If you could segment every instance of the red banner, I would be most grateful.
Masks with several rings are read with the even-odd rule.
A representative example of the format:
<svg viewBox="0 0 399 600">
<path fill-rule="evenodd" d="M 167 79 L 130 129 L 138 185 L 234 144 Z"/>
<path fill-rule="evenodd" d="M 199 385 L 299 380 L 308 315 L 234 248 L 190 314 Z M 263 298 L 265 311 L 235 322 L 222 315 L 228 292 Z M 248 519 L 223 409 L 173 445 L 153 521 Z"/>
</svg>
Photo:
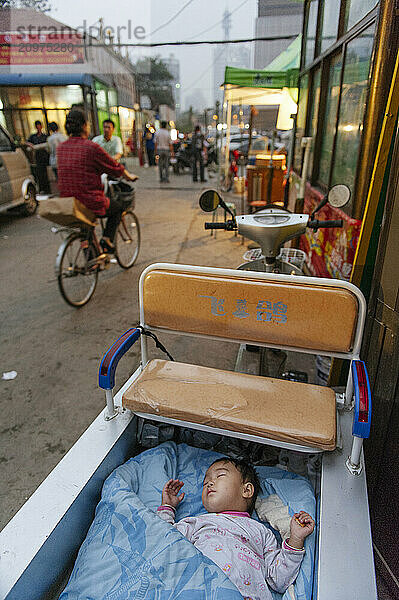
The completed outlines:
<svg viewBox="0 0 399 600">
<path fill-rule="evenodd" d="M 84 50 L 82 46 L 83 41 L 81 35 L 77 33 L 60 34 L 52 33 L 42 34 L 6 34 L 0 35 L 0 65 L 14 65 L 69 64 L 84 63 Z"/>
<path fill-rule="evenodd" d="M 349 280 L 352 269 L 362 221 L 350 217 L 343 211 L 326 205 L 317 215 L 318 220 L 328 220 L 343 219 L 343 228 L 325 229 L 320 229 L 314 232 L 310 230 L 300 238 L 300 248 L 306 252 L 306 264 L 311 274 L 315 276 Z M 310 214 L 323 197 L 308 185 L 304 206 L 304 212 Z"/>
</svg>

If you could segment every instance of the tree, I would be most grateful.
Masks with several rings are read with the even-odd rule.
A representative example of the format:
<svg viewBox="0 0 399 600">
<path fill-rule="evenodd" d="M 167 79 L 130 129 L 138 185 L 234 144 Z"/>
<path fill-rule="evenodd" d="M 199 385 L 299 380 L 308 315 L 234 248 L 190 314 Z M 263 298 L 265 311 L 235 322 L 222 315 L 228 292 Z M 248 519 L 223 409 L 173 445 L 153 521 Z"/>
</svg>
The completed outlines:
<svg viewBox="0 0 399 600">
<path fill-rule="evenodd" d="M 50 10 L 52 6 L 48 2 L 48 0 L 0 0 L 0 8 L 30 8 L 42 12 L 46 12 Z"/>
<path fill-rule="evenodd" d="M 191 105 L 188 110 L 180 114 L 180 115 L 176 122 L 176 126 L 178 130 L 185 133 L 189 133 L 193 131 L 194 125 L 194 111 Z"/>
<path fill-rule="evenodd" d="M 163 62 L 160 57 L 149 57 L 139 60 L 136 64 L 136 84 L 140 95 L 148 96 L 150 100 L 152 110 L 158 110 L 160 105 L 165 104 L 174 108 L 174 99 L 170 82 L 173 78 L 166 66 Z"/>
</svg>

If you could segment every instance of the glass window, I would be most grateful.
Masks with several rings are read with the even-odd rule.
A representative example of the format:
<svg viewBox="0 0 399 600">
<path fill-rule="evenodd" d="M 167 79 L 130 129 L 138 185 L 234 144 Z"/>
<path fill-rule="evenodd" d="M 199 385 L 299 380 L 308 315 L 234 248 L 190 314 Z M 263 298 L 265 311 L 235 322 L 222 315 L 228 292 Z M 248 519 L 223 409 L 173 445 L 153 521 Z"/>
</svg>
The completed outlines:
<svg viewBox="0 0 399 600">
<path fill-rule="evenodd" d="M 306 17 L 307 21 L 306 29 L 305 50 L 305 66 L 313 62 L 314 56 L 316 36 L 317 24 L 318 0 L 310 0 L 307 9 Z"/>
<path fill-rule="evenodd" d="M 47 110 L 47 117 L 48 123 L 55 122 L 56 122 L 59 128 L 59 132 L 65 134 L 66 136 L 65 125 L 66 115 L 68 111 L 69 110 L 63 109 L 65 110 L 59 109 L 57 110 Z"/>
<path fill-rule="evenodd" d="M 308 100 L 308 91 L 309 75 L 307 74 L 301 78 L 300 83 L 298 106 L 298 110 L 296 122 L 295 152 L 294 163 L 295 170 L 300 173 L 302 164 L 302 155 L 301 142 L 302 138 L 305 134 L 306 117 Z"/>
<path fill-rule="evenodd" d="M 116 107 L 118 103 L 117 100 L 117 94 L 116 90 L 109 89 L 108 92 L 108 100 L 110 107 Z"/>
<path fill-rule="evenodd" d="M 337 38 L 340 10 L 340 2 L 337 0 L 324 0 L 323 4 L 322 19 L 322 24 L 321 29 L 322 29 L 320 50 L 323 52 L 335 42 Z"/>
<path fill-rule="evenodd" d="M 0 152 L 5 152 L 12 151 L 12 147 L 9 139 L 7 135 L 0 129 Z"/>
<path fill-rule="evenodd" d="M 1 95 L 4 106 L 14 108 L 41 108 L 43 105 L 40 87 L 5 87 L 1 89 Z"/>
<path fill-rule="evenodd" d="M 7 129 L 6 120 L 5 115 L 3 109 L 4 108 L 2 100 L 0 98 L 0 123 L 3 127 Z"/>
<path fill-rule="evenodd" d="M 25 111 L 21 110 L 22 111 L 12 111 L 14 112 L 18 112 L 20 121 L 21 121 L 23 130 L 28 138 L 32 133 L 36 133 L 36 129 L 34 125 L 36 120 L 40 120 L 42 122 L 44 129 L 46 123 L 44 114 L 42 110 L 29 110 Z M 18 122 L 16 119 L 14 127 L 18 127 Z"/>
<path fill-rule="evenodd" d="M 375 0 L 346 0 L 345 17 L 345 31 L 349 29 L 358 22 L 372 10 L 376 6 L 378 2 Z"/>
<path fill-rule="evenodd" d="M 106 90 L 102 89 L 100 89 L 96 91 L 96 101 L 98 109 L 108 112 L 107 97 Z"/>
<path fill-rule="evenodd" d="M 312 92 L 311 97 L 309 100 L 311 104 L 311 109 L 308 127 L 307 128 L 307 132 L 308 136 L 312 137 L 310 153 L 309 160 L 309 169 L 307 174 L 308 178 L 312 172 L 315 141 L 317 126 L 319 107 L 320 93 L 321 71 L 320 67 L 314 72 L 313 77 Z"/>
<path fill-rule="evenodd" d="M 83 102 L 83 97 L 82 88 L 78 85 L 70 85 L 66 86 L 55 86 L 53 87 L 47 86 L 43 88 L 45 108 L 49 109 L 69 108 L 74 104 L 78 104 Z"/>
<path fill-rule="evenodd" d="M 340 91 L 340 80 L 342 68 L 342 55 L 340 54 L 332 58 L 330 64 L 327 95 L 323 126 L 322 131 L 322 139 L 320 157 L 318 180 L 328 186 L 334 138 L 336 127 L 336 120 Z"/>
<path fill-rule="evenodd" d="M 107 88 L 101 83 L 99 81 L 95 81 L 96 97 L 96 101 L 97 109 L 100 111 L 104 111 L 108 113 L 108 100 Z M 106 119 L 107 117 L 108 119 L 108 114 L 107 115 Z"/>
<path fill-rule="evenodd" d="M 368 83 L 370 62 L 373 45 L 374 33 L 374 25 L 348 43 L 346 50 L 338 128 L 333 171 L 331 185 L 339 183 L 345 183 L 353 190 L 354 181 L 358 157 L 358 152 L 361 138 Z"/>
<path fill-rule="evenodd" d="M 13 140 L 19 141 L 23 140 L 27 138 L 23 129 L 18 110 L 5 109 L 4 111 L 5 123 L 5 127 L 10 134 L 15 139 Z"/>
<path fill-rule="evenodd" d="M 264 151 L 265 149 L 265 141 L 262 139 L 257 139 L 253 141 L 252 146 L 252 150 L 260 151 Z"/>
</svg>

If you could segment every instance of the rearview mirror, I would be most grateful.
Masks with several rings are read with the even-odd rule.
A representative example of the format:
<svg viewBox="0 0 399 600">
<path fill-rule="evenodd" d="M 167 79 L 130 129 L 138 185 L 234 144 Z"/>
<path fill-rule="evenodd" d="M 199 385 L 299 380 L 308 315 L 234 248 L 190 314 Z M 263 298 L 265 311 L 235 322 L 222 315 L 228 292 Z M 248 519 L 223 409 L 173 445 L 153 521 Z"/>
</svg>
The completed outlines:
<svg viewBox="0 0 399 600">
<path fill-rule="evenodd" d="M 333 186 L 328 193 L 328 201 L 331 206 L 335 208 L 341 208 L 346 205 L 349 201 L 351 196 L 351 190 L 347 185 L 343 184 L 338 184 Z"/>
<path fill-rule="evenodd" d="M 201 208 L 204 212 L 213 212 L 219 205 L 220 201 L 224 202 L 221 197 L 216 190 L 207 190 L 202 193 L 199 199 L 199 204 Z"/>
</svg>

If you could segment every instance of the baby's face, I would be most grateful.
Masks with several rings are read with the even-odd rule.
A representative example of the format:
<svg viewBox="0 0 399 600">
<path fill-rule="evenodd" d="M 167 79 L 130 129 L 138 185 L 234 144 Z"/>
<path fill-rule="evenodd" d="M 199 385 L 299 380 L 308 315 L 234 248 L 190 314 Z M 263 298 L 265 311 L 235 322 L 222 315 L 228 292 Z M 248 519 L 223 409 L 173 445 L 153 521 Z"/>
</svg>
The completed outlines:
<svg viewBox="0 0 399 600">
<path fill-rule="evenodd" d="M 212 513 L 226 511 L 246 512 L 248 504 L 248 497 L 247 493 L 248 485 L 243 483 L 241 474 L 233 464 L 221 461 L 212 465 L 206 472 L 203 485 L 202 498 L 203 505 L 207 511 Z"/>
</svg>

